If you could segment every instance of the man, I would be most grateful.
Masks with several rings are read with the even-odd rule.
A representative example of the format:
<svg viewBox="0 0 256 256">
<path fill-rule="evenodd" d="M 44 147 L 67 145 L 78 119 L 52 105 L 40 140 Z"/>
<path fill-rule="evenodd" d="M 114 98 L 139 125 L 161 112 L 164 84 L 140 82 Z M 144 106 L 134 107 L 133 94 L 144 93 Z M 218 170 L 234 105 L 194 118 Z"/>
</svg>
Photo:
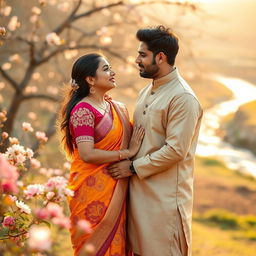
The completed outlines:
<svg viewBox="0 0 256 256">
<path fill-rule="evenodd" d="M 109 171 L 113 178 L 121 178 L 130 176 L 130 190 L 128 210 L 128 234 L 131 247 L 135 255 L 146 256 L 184 256 L 191 255 L 191 228 L 192 212 L 194 159 L 200 124 L 202 116 L 202 109 L 192 90 L 179 74 L 177 69 L 174 65 L 179 46 L 177 37 L 163 26 L 151 29 L 142 29 L 137 32 L 137 38 L 140 42 L 136 62 L 140 69 L 140 76 L 153 79 L 152 83 L 143 89 L 140 93 L 134 115 L 134 122 L 136 126 L 142 125 L 145 129 L 145 135 L 140 150 L 132 161 L 123 161 L 109 166 Z"/>
</svg>

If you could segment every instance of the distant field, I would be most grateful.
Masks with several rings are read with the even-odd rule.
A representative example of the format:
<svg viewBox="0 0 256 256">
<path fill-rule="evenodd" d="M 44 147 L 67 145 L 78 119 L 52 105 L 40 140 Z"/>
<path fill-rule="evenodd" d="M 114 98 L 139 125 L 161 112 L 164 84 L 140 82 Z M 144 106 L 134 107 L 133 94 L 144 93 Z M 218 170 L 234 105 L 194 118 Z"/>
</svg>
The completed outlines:
<svg viewBox="0 0 256 256">
<path fill-rule="evenodd" d="M 197 158 L 196 164 L 195 179 L 194 211 L 193 230 L 193 256 L 255 256 L 256 249 L 256 210 L 255 206 L 256 194 L 256 180 L 248 176 L 244 176 L 237 172 L 229 170 L 220 162 L 214 159 L 202 158 Z"/>
</svg>

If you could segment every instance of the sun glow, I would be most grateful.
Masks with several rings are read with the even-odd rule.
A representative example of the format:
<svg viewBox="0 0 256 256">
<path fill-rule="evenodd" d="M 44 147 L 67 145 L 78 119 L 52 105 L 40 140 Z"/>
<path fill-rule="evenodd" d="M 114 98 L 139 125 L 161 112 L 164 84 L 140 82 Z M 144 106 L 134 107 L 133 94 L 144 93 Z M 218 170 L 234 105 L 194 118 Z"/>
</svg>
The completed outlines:
<svg viewBox="0 0 256 256">
<path fill-rule="evenodd" d="M 221 1 L 219 0 L 180 0 L 177 2 L 182 2 L 180 3 L 185 2 L 187 2 L 196 3 L 194 4 L 199 3 L 211 3 Z M 178 1 L 168 0 L 171 2 L 176 2 Z"/>
</svg>

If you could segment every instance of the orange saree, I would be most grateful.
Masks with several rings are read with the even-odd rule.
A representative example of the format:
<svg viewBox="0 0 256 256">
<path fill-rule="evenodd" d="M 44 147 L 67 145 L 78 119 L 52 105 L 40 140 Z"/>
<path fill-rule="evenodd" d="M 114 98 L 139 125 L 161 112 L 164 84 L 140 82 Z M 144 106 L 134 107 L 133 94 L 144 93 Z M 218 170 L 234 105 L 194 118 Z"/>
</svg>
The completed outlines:
<svg viewBox="0 0 256 256">
<path fill-rule="evenodd" d="M 75 191 L 74 197 L 70 199 L 69 204 L 71 215 L 70 217 L 71 221 L 71 238 L 74 250 L 74 256 L 84 255 L 84 250 L 87 244 L 91 244 L 95 247 L 95 252 L 89 255 L 102 256 L 121 256 L 126 255 L 125 241 L 126 237 L 126 197 L 128 185 L 128 179 L 114 180 L 107 172 L 106 168 L 108 164 L 97 165 L 84 162 L 80 157 L 77 148 L 74 153 L 71 168 L 71 173 L 69 183 L 70 188 Z M 126 109 L 119 104 L 111 102 L 111 107 L 113 119 L 113 123 L 112 128 L 103 139 L 95 144 L 95 148 L 106 150 L 117 150 L 127 148 L 130 139 L 131 129 Z M 80 219 L 84 219 L 90 222 L 93 232 L 90 234 L 78 234 L 76 224 Z"/>
</svg>

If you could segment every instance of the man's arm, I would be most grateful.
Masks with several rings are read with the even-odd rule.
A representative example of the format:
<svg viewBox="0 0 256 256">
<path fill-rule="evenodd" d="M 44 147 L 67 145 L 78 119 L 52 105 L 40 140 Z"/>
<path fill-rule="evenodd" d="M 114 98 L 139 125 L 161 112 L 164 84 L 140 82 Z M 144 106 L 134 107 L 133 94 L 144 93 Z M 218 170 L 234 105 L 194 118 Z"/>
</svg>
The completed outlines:
<svg viewBox="0 0 256 256">
<path fill-rule="evenodd" d="M 177 162 L 183 160 L 186 156 L 190 148 L 191 142 L 196 128 L 199 120 L 202 114 L 202 110 L 198 102 L 193 95 L 187 93 L 179 96 L 171 102 L 168 113 L 168 118 L 166 130 L 166 143 L 163 147 L 156 151 L 143 157 L 136 159 L 133 163 L 135 170 L 139 178 L 142 179 L 147 177 L 164 171 Z"/>
</svg>

